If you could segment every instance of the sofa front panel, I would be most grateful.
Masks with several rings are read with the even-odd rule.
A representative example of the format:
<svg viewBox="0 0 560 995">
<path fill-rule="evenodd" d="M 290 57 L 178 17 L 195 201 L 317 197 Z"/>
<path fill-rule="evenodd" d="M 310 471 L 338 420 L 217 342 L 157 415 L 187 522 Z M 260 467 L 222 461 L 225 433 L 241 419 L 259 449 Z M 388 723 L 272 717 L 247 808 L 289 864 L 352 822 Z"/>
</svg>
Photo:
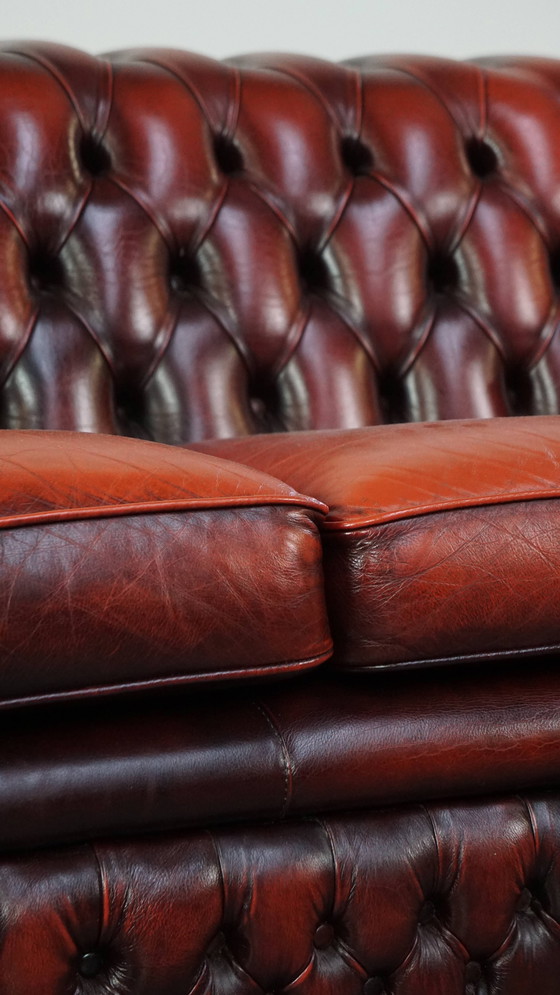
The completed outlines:
<svg viewBox="0 0 560 995">
<path fill-rule="evenodd" d="M 560 972 L 560 802 L 555 794 L 415 807 L 342 819 L 331 817 L 279 826 L 267 825 L 119 842 L 106 841 L 74 848 L 42 851 L 2 859 L 0 901 L 0 995 L 156 995 L 259 995 L 297 991 L 303 995 L 519 995 L 557 995 Z"/>
<path fill-rule="evenodd" d="M 0 847 L 4 852 L 109 837 L 267 819 L 286 820 L 316 812 L 337 812 L 446 798 L 462 798 L 540 789 L 560 782 L 560 669 L 557 661 L 543 659 L 506 667 L 480 663 L 477 669 L 428 672 L 347 678 L 319 671 L 294 681 L 172 691 L 7 711 L 0 725 Z"/>
<path fill-rule="evenodd" d="M 390 421 L 558 412 L 560 351 L 557 332 L 560 244 L 559 63 L 539 59 L 460 64 L 440 59 L 370 58 L 342 66 L 300 57 L 257 57 L 222 63 L 175 51 L 137 50 L 99 59 L 63 47 L 49 45 L 3 46 L 0 63 L 0 427 L 73 429 L 140 435 L 171 443 L 271 430 L 362 426 Z"/>
</svg>

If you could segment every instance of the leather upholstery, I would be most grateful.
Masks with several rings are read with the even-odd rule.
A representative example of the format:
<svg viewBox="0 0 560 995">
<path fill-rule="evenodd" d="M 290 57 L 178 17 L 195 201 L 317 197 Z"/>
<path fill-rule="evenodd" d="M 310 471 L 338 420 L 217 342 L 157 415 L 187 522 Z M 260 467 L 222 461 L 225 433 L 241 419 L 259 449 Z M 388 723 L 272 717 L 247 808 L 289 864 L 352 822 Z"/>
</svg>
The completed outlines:
<svg viewBox="0 0 560 995">
<path fill-rule="evenodd" d="M 313 59 L 264 56 L 223 63 L 173 51 L 144 50 L 98 59 L 54 45 L 9 45 L 0 54 L 0 368 L 0 427 L 55 428 L 144 435 L 168 443 L 272 429 L 344 428 L 393 421 L 558 412 L 560 348 L 557 337 L 560 229 L 558 133 L 559 64 L 549 60 L 525 59 L 461 63 L 420 57 L 367 59 L 339 66 Z"/>
<path fill-rule="evenodd" d="M 203 692 L 193 688 L 186 697 L 168 692 L 141 698 L 83 702 L 51 708 L 5 711 L 0 728 L 0 846 L 3 851 L 190 826 L 212 826 L 234 821 L 285 820 L 298 815 L 485 794 L 489 796 L 557 784 L 560 777 L 560 667 L 544 658 L 527 665 L 490 666 L 439 671 L 357 677 L 326 676 L 321 668 L 308 677 L 250 688 L 245 685 Z"/>
<path fill-rule="evenodd" d="M 560 566 L 560 418 L 542 417 L 380 426 L 358 430 L 279 434 L 200 443 L 193 448 L 232 459 L 271 474 L 325 502 L 330 510 L 322 523 L 328 608 L 335 641 L 334 664 L 355 669 L 421 665 L 549 650 L 560 645 L 560 620 L 558 614 Z"/>
<path fill-rule="evenodd" d="M 258 56 L 221 63 L 176 51 L 142 50 L 98 59 L 60 46 L 11 43 L 0 50 L 0 428 L 76 430 L 175 443 L 286 430 L 367 428 L 391 422 L 559 413 L 560 169 L 560 62 L 522 58 L 463 63 L 415 57 L 364 59 L 338 66 L 304 57 Z M 514 664 L 412 674 L 329 677 L 323 670 L 280 688 L 187 689 L 93 700 L 6 710 L 0 730 L 4 847 L 0 863 L 0 995 L 528 995 L 557 995 L 560 972 L 558 654 L 525 670 L 518 656 Z M 51 693 L 53 651 L 72 646 L 81 677 L 100 691 L 114 675 L 114 586 L 131 569 L 125 625 L 136 634 L 118 680 L 177 676 L 169 661 L 194 648 L 173 600 L 201 612 L 207 638 L 191 657 L 208 674 L 242 659 L 248 673 L 302 648 L 326 649 L 314 511 L 277 485 L 278 505 L 192 510 L 200 541 L 189 544 L 172 512 L 153 516 L 134 547 L 130 514 L 4 528 L 0 545 L 17 591 L 28 590 L 27 612 L 16 598 L 20 630 L 4 629 L 26 652 L 11 675 L 13 694 Z M 75 617 L 86 544 L 100 585 L 87 596 L 105 615 L 100 627 L 81 611 L 78 631 L 59 623 Z M 25 543 L 35 542 L 55 610 L 40 634 L 32 631 L 40 571 L 29 569 Z M 540 496 L 515 526 L 541 549 L 556 500 Z M 475 510 L 494 515 L 493 535 L 511 526 L 512 503 Z M 78 689 L 69 656 L 57 675 L 57 691 Z M 549 588 L 552 553 L 547 546 L 540 598 L 558 600 Z M 170 554 L 188 544 L 189 569 L 182 572 Z M 201 569 L 213 573 L 209 584 L 188 588 Z M 64 587 L 56 584 L 57 555 L 64 558 Z M 141 556 L 164 571 L 135 571 Z M 521 566 L 509 559 L 512 591 Z M 215 597 L 214 555 L 223 586 Z M 156 587 L 159 612 L 145 603 Z"/>
<path fill-rule="evenodd" d="M 65 995 L 70 992 L 128 995 L 259 995 L 297 991 L 303 995 L 474 995 L 529 995 L 557 995 L 560 970 L 560 802 L 557 794 L 497 798 L 493 803 L 468 802 L 403 808 L 387 812 L 324 817 L 293 823 L 138 839 L 4 857 L 0 867 L 3 890 L 0 961 L 0 995 Z"/>
<path fill-rule="evenodd" d="M 320 541 L 314 519 L 323 507 L 270 477 L 226 461 L 138 440 L 78 433 L 0 432 L 0 707 L 62 696 L 72 696 L 197 680 L 282 673 L 313 666 L 330 654 L 331 642 L 325 610 Z"/>
</svg>

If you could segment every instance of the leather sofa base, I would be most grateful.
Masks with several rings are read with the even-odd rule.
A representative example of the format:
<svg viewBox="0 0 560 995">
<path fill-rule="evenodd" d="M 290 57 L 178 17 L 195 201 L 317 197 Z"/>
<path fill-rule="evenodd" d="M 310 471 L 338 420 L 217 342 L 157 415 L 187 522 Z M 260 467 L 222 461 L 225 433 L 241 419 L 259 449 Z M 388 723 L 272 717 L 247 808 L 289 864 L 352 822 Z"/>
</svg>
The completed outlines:
<svg viewBox="0 0 560 995">
<path fill-rule="evenodd" d="M 0 995 L 60 995 L 103 992 L 129 995 L 257 995 L 296 992 L 300 995 L 462 995 L 484 992 L 490 995 L 557 995 L 560 972 L 560 792 L 407 807 L 287 822 L 93 843 L 3 857 L 0 869 Z"/>
<path fill-rule="evenodd" d="M 113 836 L 267 818 L 286 819 L 311 812 L 340 810 L 535 789 L 560 783 L 560 667 L 555 656 L 513 666 L 488 662 L 444 673 L 440 671 L 367 675 L 314 674 L 272 686 L 266 683 L 220 689 L 130 695 L 111 702 L 80 702 L 4 713 L 0 731 L 0 849 L 18 849 Z"/>
</svg>

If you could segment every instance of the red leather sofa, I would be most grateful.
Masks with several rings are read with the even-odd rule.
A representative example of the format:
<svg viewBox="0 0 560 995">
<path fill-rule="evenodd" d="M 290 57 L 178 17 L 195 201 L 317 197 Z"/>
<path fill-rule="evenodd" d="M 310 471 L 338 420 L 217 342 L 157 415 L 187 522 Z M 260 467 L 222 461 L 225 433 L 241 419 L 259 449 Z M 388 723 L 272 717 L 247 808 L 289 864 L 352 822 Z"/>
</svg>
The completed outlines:
<svg viewBox="0 0 560 995">
<path fill-rule="evenodd" d="M 293 56 L 255 56 L 222 63 L 176 51 L 130 51 L 99 59 L 56 45 L 9 44 L 0 50 L 0 995 L 558 995 L 560 981 L 560 61 L 515 58 L 463 63 L 418 57 L 366 59 L 339 65 Z"/>
</svg>

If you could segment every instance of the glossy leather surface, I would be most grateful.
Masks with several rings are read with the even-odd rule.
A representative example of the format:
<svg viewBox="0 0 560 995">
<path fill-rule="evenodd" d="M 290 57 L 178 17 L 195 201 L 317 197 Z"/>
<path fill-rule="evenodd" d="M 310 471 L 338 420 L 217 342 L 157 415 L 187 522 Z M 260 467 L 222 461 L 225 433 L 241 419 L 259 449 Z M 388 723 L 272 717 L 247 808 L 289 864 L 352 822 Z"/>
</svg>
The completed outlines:
<svg viewBox="0 0 560 995">
<path fill-rule="evenodd" d="M 175 51 L 143 50 L 98 59 L 60 46 L 10 44 L 0 53 L 0 426 L 67 429 L 146 435 L 158 441 L 175 442 L 268 430 L 364 426 L 389 421 L 480 417 L 559 412 L 558 302 L 560 227 L 558 132 L 559 63 L 543 60 L 490 60 L 477 64 L 416 57 L 367 59 L 340 66 L 301 57 L 263 56 L 222 63 Z"/>
<path fill-rule="evenodd" d="M 331 644 L 325 613 L 320 541 L 314 520 L 321 508 L 270 477 L 225 461 L 148 442 L 82 434 L 9 431 L 0 433 L 0 613 L 2 632 L 0 655 L 0 706 L 53 697 L 91 694 L 157 684 L 299 670 L 323 660 Z"/>
<path fill-rule="evenodd" d="M 315 499 L 299 494 L 274 478 L 231 461 L 143 441 L 80 433 L 35 431 L 0 431 L 0 529 L 74 521 L 161 513 L 279 506 L 300 507 L 316 513 L 326 513 L 327 507 Z"/>
<path fill-rule="evenodd" d="M 287 430 L 364 428 L 393 422 L 559 413 L 560 62 L 523 58 L 464 63 L 416 57 L 365 59 L 339 66 L 303 57 L 259 56 L 222 63 L 175 51 L 147 50 L 95 57 L 56 46 L 11 43 L 0 51 L 0 428 L 66 430 L 145 437 L 169 444 Z M 0 729 L 0 831 L 13 850 L 0 861 L 0 995 L 559 995 L 560 925 L 557 656 L 525 667 L 518 651 L 514 662 L 419 674 L 311 676 L 274 687 L 237 686 L 128 696 L 6 710 Z M 56 499 L 31 487 L 17 513 L 43 516 L 0 531 L 6 636 L 22 666 L 8 668 L 12 695 L 76 689 L 76 672 L 98 692 L 111 681 L 175 679 L 178 659 L 214 676 L 242 662 L 246 673 L 326 647 L 315 510 L 293 502 L 230 507 L 201 508 L 153 513 L 153 499 L 169 493 L 137 467 L 144 514 L 123 512 L 130 490 L 108 482 L 95 458 L 95 517 L 69 498 L 68 479 Z M 408 659 L 434 645 L 477 652 L 480 632 L 513 635 L 519 645 L 552 632 L 559 572 L 556 497 L 511 498 L 504 502 L 446 509 L 410 517 L 331 530 L 325 548 L 343 591 L 366 590 L 372 541 L 389 583 L 371 594 L 380 623 L 399 635 Z M 370 602 L 363 619 L 344 596 L 336 607 L 337 639 L 347 663 L 371 651 Z M 456 442 L 469 504 L 480 483 L 466 428 Z M 504 448 L 486 467 L 501 488 Z M 460 578 L 464 601 L 446 600 L 452 578 Z M 182 612 L 199 612 L 195 639 Z M 555 484 L 551 460 L 539 484 Z M 53 839 L 74 841 L 56 851 L 45 844 Z"/>
<path fill-rule="evenodd" d="M 196 448 L 229 458 L 274 475 L 324 501 L 330 509 L 323 523 L 327 601 L 335 642 L 335 665 L 363 669 L 414 665 L 546 650 L 560 645 L 560 626 L 557 607 L 560 596 L 560 420 L 557 416 L 380 426 L 358 430 L 279 434 L 197 444 Z"/>
<path fill-rule="evenodd" d="M 0 961 L 0 995 L 97 995 L 255 995 L 296 991 L 304 995 L 529 995 L 557 995 L 560 970 L 560 801 L 556 792 L 450 804 L 407 807 L 389 812 L 319 817 L 301 822 L 131 840 L 3 857 L 0 868 L 3 890 Z"/>
<path fill-rule="evenodd" d="M 0 730 L 0 847 L 13 849 L 190 826 L 210 826 L 233 820 L 285 819 L 313 812 L 337 811 L 534 788 L 557 783 L 560 778 L 560 669 L 557 661 L 541 660 L 527 666 L 492 667 L 490 661 L 474 671 L 428 672 L 360 678 L 329 677 L 321 670 L 305 679 L 253 687 L 214 689 L 209 693 L 193 689 L 139 699 L 92 702 L 4 713 Z"/>
<path fill-rule="evenodd" d="M 553 417 L 511 418 L 383 426 L 364 429 L 284 433 L 236 439 L 211 440 L 189 446 L 189 451 L 199 451 L 228 459 L 268 474 L 303 492 L 321 500 L 329 509 L 320 526 L 324 532 L 344 532 L 435 513 L 560 497 L 560 419 Z"/>
</svg>

